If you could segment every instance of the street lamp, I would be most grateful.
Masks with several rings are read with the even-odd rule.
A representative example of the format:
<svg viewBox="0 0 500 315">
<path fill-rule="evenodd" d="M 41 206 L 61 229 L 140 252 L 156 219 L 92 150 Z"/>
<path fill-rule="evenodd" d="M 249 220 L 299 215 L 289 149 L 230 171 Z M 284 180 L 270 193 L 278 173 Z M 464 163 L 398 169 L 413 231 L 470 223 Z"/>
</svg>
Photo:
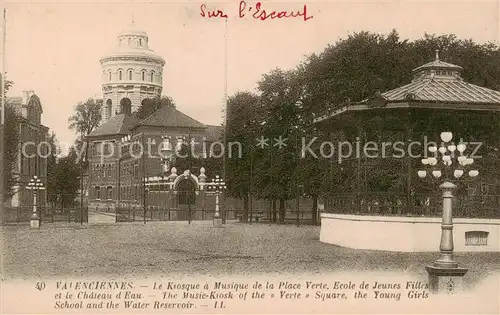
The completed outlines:
<svg viewBox="0 0 500 315">
<path fill-rule="evenodd" d="M 457 186 L 449 180 L 462 178 L 469 165 L 473 164 L 474 160 L 465 155 L 466 146 L 463 142 L 455 146 L 451 141 L 453 137 L 452 132 L 442 132 L 441 137 L 442 143 L 440 147 L 434 146 L 427 148 L 434 156 L 422 159 L 421 161 L 424 166 L 430 167 L 430 173 L 433 178 L 438 179 L 443 178 L 443 183 L 439 186 L 443 192 L 443 209 L 441 229 L 440 256 L 431 266 L 425 266 L 429 276 L 429 283 L 431 291 L 436 292 L 444 292 L 452 293 L 463 281 L 463 276 L 469 271 L 465 268 L 460 268 L 457 262 L 454 261 L 453 252 L 454 248 L 453 237 L 452 204 L 453 196 L 452 192 Z M 468 174 L 472 179 L 480 173 L 476 170 L 469 170 Z M 425 178 L 428 172 L 420 169 L 417 173 L 420 178 Z"/>
<path fill-rule="evenodd" d="M 212 182 L 208 183 L 207 188 L 214 191 L 216 199 L 215 212 L 214 216 L 213 223 L 215 227 L 221 227 L 222 225 L 222 219 L 220 218 L 219 203 L 219 198 L 220 194 L 223 190 L 227 188 L 223 179 L 217 175 L 216 175 Z"/>
<path fill-rule="evenodd" d="M 30 227 L 33 228 L 39 228 L 41 219 L 37 212 L 37 191 L 40 190 L 45 190 L 45 188 L 43 184 L 39 178 L 35 175 L 30 180 L 27 185 L 26 189 L 33 190 L 33 211 L 32 215 L 30 219 Z"/>
<path fill-rule="evenodd" d="M 131 135 L 129 134 L 125 136 L 124 135 L 121 139 L 121 142 L 125 145 L 131 144 L 130 143 L 131 139 Z"/>
</svg>

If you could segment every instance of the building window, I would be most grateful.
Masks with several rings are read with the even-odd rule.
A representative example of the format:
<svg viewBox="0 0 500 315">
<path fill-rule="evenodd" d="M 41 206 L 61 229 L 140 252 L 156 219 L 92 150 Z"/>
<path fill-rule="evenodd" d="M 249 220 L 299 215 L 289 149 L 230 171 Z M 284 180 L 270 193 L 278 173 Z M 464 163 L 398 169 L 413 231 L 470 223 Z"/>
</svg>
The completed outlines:
<svg viewBox="0 0 500 315">
<path fill-rule="evenodd" d="M 114 143 L 112 142 L 103 142 L 103 155 L 107 156 L 105 157 L 110 157 L 114 151 L 113 149 Z"/>
<path fill-rule="evenodd" d="M 95 142 L 93 146 L 93 150 L 92 148 L 93 154 L 94 156 L 102 154 L 101 153 L 102 143 L 100 142 Z"/>
<path fill-rule="evenodd" d="M 110 186 L 108 186 L 107 189 L 107 198 L 108 200 L 112 200 L 113 198 L 113 188 Z"/>
<path fill-rule="evenodd" d="M 131 100 L 128 98 L 123 98 L 120 102 L 121 114 L 131 114 L 132 112 L 132 107 Z"/>
<path fill-rule="evenodd" d="M 142 46 L 142 39 L 139 39 L 139 46 L 143 47 Z"/>
<path fill-rule="evenodd" d="M 150 82 L 154 82 L 154 72 L 153 70 L 150 74 Z"/>
<path fill-rule="evenodd" d="M 119 70 L 118 73 L 119 80 L 122 80 L 122 76 L 123 76 L 122 70 Z"/>
<path fill-rule="evenodd" d="M 145 80 L 146 71 L 144 70 L 143 69 L 141 73 L 142 81 L 146 81 Z"/>
<path fill-rule="evenodd" d="M 128 80 L 132 80 L 133 73 L 132 70 L 128 70 Z"/>
<path fill-rule="evenodd" d="M 107 119 L 111 118 L 112 110 L 112 101 L 113 100 L 109 99 L 106 101 L 105 112 L 105 116 Z"/>
<path fill-rule="evenodd" d="M 101 195 L 100 188 L 101 187 L 97 186 L 95 188 L 95 195 L 97 200 L 100 200 L 101 199 Z"/>
<path fill-rule="evenodd" d="M 28 159 L 28 174 L 30 175 L 32 174 L 31 170 L 32 170 L 31 164 L 32 166 L 32 159 Z"/>
<path fill-rule="evenodd" d="M 112 75 L 111 70 L 108 70 L 108 80 L 111 81 L 112 79 Z"/>
</svg>

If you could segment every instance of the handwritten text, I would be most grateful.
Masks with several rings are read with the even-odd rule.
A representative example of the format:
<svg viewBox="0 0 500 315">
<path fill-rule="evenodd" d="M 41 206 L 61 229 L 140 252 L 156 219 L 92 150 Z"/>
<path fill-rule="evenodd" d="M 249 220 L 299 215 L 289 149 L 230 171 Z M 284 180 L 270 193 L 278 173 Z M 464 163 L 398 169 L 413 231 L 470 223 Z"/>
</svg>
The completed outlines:
<svg viewBox="0 0 500 315">
<path fill-rule="evenodd" d="M 250 5 L 245 1 L 240 1 L 239 5 L 238 16 L 240 18 L 252 18 L 256 20 L 262 21 L 280 19 L 291 19 L 302 18 L 304 22 L 313 18 L 313 16 L 308 14 L 307 5 L 303 5 L 302 9 L 296 10 L 266 10 L 261 2 L 257 2 L 254 7 Z M 200 5 L 200 16 L 208 18 L 225 18 L 223 19 L 230 17 L 223 10 L 219 9 L 213 9 L 209 10 L 205 4 Z"/>
</svg>

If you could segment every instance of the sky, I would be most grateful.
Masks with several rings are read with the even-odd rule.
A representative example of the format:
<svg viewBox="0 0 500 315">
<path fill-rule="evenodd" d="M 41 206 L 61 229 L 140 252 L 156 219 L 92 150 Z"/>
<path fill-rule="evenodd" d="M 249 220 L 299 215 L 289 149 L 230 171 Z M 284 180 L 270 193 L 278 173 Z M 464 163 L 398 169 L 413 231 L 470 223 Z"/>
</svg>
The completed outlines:
<svg viewBox="0 0 500 315">
<path fill-rule="evenodd" d="M 78 2 L 7 1 L 6 67 L 7 77 L 15 83 L 7 96 L 20 96 L 23 90 L 33 90 L 41 99 L 43 108 L 42 123 L 55 132 L 60 143 L 65 144 L 72 143 L 76 136 L 68 127 L 68 120 L 78 102 L 101 95 L 101 68 L 99 59 L 116 46 L 118 33 L 132 21 L 148 33 L 150 47 L 166 60 L 163 77 L 163 94 L 173 97 L 179 110 L 206 124 L 221 124 L 223 115 L 225 78 L 224 69 L 227 60 L 227 91 L 230 96 L 239 91 L 253 91 L 262 75 L 275 68 L 292 69 L 304 60 L 307 55 L 320 52 L 329 44 L 363 30 L 385 34 L 396 28 L 402 38 L 417 39 L 427 33 L 439 35 L 453 33 L 460 38 L 470 38 L 478 42 L 499 42 L 500 12 L 498 1 L 345 1 L 262 1 L 261 10 L 303 10 L 306 5 L 309 19 L 297 18 L 257 21 L 248 14 L 242 18 L 238 17 L 240 1 L 163 1 L 143 2 L 138 1 Z M 222 10 L 228 15 L 227 32 L 224 19 L 201 17 L 201 4 L 206 4 L 206 10 Z M 247 8 L 256 6 L 256 1 L 246 1 Z M 227 38 L 227 57 L 225 53 L 225 34 Z M 429 62 L 435 57 L 429 55 Z"/>
</svg>

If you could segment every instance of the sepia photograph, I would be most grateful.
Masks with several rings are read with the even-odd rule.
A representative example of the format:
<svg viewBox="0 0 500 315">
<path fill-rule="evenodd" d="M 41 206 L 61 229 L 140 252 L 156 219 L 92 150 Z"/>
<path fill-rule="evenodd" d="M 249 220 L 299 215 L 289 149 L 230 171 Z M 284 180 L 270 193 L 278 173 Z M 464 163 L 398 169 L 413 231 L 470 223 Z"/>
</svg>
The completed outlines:
<svg viewBox="0 0 500 315">
<path fill-rule="evenodd" d="M 204 314 L 500 314 L 500 1 L 487 1 L 236 1 L 157 0 L 91 1 L 10 1 L 1 1 L 0 144 L 0 314 L 153 314 L 157 313 Z"/>
</svg>

